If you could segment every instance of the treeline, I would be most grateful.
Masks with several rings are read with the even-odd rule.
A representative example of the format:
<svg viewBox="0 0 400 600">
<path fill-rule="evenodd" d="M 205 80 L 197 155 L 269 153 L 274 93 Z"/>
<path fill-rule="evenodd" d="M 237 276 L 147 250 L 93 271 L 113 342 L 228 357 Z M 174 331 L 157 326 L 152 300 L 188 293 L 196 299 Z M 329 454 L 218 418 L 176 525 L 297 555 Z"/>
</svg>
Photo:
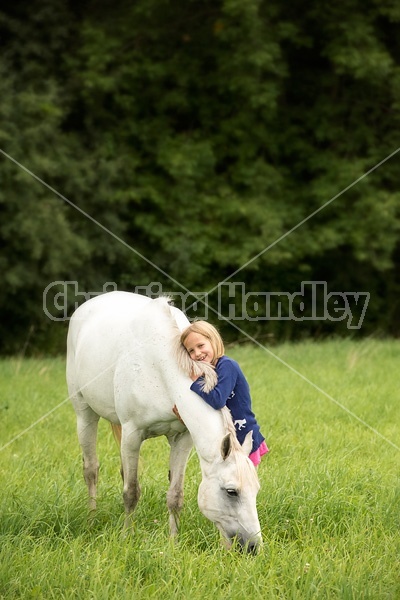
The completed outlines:
<svg viewBox="0 0 400 600">
<path fill-rule="evenodd" d="M 333 333 L 359 335 L 399 334 L 400 188 L 400 152 L 361 178 L 399 148 L 400 104 L 400 5 L 394 0 L 348 0 L 337 3 L 269 0 L 144 0 L 107 2 L 95 0 L 15 0 L 0 9 L 0 174 L 1 352 L 58 351 L 64 347 L 65 323 L 48 318 L 45 303 L 57 319 L 62 313 L 64 287 L 52 287 L 45 302 L 42 293 L 54 281 L 77 281 L 78 288 L 68 285 L 68 310 L 78 301 L 77 292 L 101 291 L 106 281 L 128 290 L 157 281 L 164 291 L 183 292 L 177 281 L 192 291 L 205 292 L 229 277 L 250 292 L 298 294 L 292 297 L 297 316 L 313 316 L 309 295 L 302 314 L 301 282 L 326 281 L 328 292 L 368 292 L 371 297 L 360 328 L 348 329 L 348 319 L 263 319 L 262 297 L 247 298 L 246 309 L 252 320 L 234 321 L 240 331 L 208 315 L 221 326 L 228 339 L 243 339 L 245 331 L 263 341 Z M 341 298 L 318 296 L 319 305 L 330 302 L 329 315 L 345 314 L 346 302 Z M 214 290 L 209 303 L 234 314 L 226 285 L 221 299 Z M 236 316 L 243 302 L 236 294 Z"/>
</svg>

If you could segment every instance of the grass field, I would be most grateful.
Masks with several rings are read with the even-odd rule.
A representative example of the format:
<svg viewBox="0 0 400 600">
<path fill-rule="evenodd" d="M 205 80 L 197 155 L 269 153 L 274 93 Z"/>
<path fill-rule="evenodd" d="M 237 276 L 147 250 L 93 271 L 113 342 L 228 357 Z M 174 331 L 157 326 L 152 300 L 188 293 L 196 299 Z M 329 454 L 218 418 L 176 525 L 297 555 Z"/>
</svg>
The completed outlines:
<svg viewBox="0 0 400 600">
<path fill-rule="evenodd" d="M 258 469 L 262 487 L 257 500 L 265 547 L 256 557 L 223 550 L 216 528 L 199 513 L 196 498 L 200 476 L 197 455 L 192 453 L 188 467 L 180 539 L 174 547 L 169 541 L 165 495 L 168 483 L 168 444 L 164 438 L 147 441 L 142 447 L 141 464 L 142 496 L 136 514 L 134 536 L 121 537 L 123 515 L 118 453 L 107 423 L 100 422 L 99 453 L 101 463 L 98 511 L 92 522 L 87 519 L 86 488 L 82 477 L 80 452 L 76 436 L 74 411 L 67 399 L 63 359 L 0 360 L 0 484 L 1 488 L 0 545 L 0 598 L 81 599 L 246 599 L 400 599 L 400 412 L 398 374 L 400 342 L 373 340 L 358 342 L 342 340 L 319 343 L 308 342 L 271 348 L 279 359 L 251 346 L 235 347 L 227 353 L 239 361 L 251 385 L 254 409 L 271 450 Z M 41 417 L 58 406 L 46 419 Z"/>
</svg>

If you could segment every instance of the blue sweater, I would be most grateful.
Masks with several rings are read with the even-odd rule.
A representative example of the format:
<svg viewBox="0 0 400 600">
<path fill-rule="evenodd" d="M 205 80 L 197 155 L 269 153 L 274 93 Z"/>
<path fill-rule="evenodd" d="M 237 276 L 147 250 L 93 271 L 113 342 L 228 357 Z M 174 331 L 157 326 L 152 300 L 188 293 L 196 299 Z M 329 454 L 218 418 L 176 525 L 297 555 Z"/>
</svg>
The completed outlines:
<svg viewBox="0 0 400 600">
<path fill-rule="evenodd" d="M 254 414 L 251 409 L 251 401 L 249 385 L 240 367 L 237 362 L 224 355 L 218 361 L 216 367 L 218 382 L 214 389 L 207 393 L 201 390 L 202 378 L 195 381 L 191 384 L 191 389 L 203 398 L 209 405 L 215 409 L 220 409 L 226 405 L 231 412 L 235 427 L 238 440 L 242 445 L 247 434 L 251 430 L 253 433 L 253 441 L 252 452 L 256 451 L 264 440 Z"/>
</svg>

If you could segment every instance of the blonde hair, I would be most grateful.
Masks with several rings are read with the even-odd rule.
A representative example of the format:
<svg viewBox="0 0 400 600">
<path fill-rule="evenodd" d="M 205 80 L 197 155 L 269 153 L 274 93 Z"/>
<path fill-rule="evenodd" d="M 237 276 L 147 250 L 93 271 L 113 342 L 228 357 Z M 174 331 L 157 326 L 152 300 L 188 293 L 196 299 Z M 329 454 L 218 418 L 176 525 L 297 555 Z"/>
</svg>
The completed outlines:
<svg viewBox="0 0 400 600">
<path fill-rule="evenodd" d="M 221 357 L 223 356 L 225 352 L 223 340 L 217 329 L 209 323 L 205 321 L 193 321 L 181 334 L 180 341 L 183 346 L 185 346 L 185 342 L 188 336 L 192 333 L 200 334 L 209 340 L 214 353 L 213 364 Z"/>
</svg>

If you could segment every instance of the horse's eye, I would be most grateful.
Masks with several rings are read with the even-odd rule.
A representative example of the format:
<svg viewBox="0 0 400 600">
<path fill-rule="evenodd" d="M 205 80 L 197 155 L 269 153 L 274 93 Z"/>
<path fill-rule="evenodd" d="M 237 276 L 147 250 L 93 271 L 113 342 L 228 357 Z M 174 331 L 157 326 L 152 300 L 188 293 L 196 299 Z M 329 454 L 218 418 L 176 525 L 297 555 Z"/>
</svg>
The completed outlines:
<svg viewBox="0 0 400 600">
<path fill-rule="evenodd" d="M 230 488 L 228 489 L 226 489 L 227 495 L 230 497 L 237 497 L 238 495 L 238 493 L 236 489 Z"/>
</svg>

